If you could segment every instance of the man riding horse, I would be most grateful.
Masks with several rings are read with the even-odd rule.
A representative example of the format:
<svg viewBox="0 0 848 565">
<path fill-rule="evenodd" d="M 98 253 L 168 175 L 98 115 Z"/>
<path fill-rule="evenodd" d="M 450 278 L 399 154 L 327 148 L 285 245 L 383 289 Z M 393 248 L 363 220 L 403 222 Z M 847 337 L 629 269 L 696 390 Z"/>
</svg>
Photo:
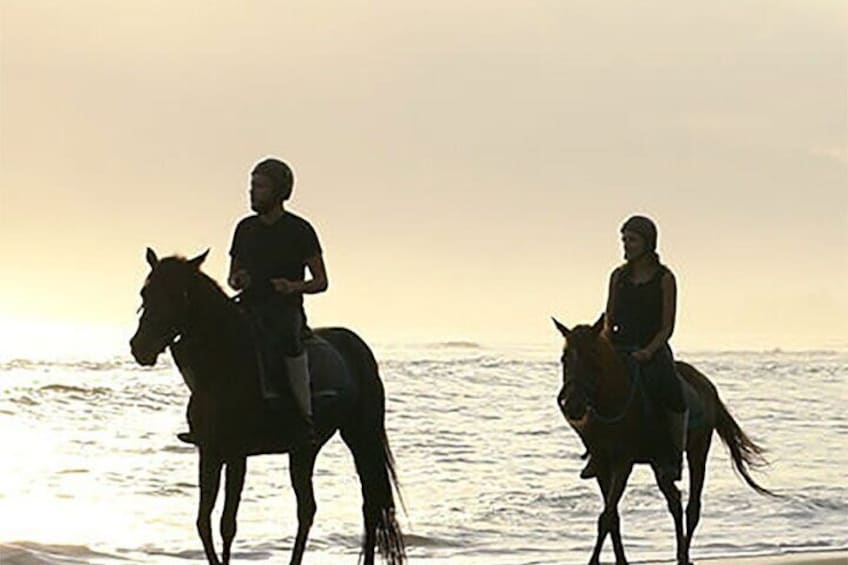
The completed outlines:
<svg viewBox="0 0 848 565">
<path fill-rule="evenodd" d="M 324 292 L 329 285 L 321 247 L 315 230 L 308 221 L 286 210 L 285 203 L 292 193 L 295 178 L 291 169 L 283 160 L 268 158 L 256 164 L 252 171 L 249 191 L 251 208 L 256 214 L 245 217 L 236 226 L 230 250 L 231 261 L 228 283 L 234 290 L 241 291 L 240 304 L 248 312 L 261 352 L 260 389 L 264 398 L 272 403 L 279 399 L 283 372 L 287 377 L 287 385 L 300 412 L 303 428 L 298 436 L 303 442 L 314 443 L 309 368 L 302 337 L 307 330 L 302 295 Z M 184 441 L 195 443 L 193 433 L 178 435 Z M 312 278 L 305 279 L 305 267 Z"/>
</svg>

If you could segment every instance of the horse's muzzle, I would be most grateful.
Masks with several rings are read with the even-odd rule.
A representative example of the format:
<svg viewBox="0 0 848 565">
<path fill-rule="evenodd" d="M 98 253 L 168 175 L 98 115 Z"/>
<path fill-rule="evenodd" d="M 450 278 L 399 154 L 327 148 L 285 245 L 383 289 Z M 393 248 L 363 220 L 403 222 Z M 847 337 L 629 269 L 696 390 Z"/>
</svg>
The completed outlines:
<svg viewBox="0 0 848 565">
<path fill-rule="evenodd" d="M 588 408 L 587 403 L 583 400 L 570 395 L 560 394 L 558 401 L 559 407 L 565 418 L 570 422 L 579 421 L 585 418 L 588 412 Z"/>
<path fill-rule="evenodd" d="M 569 424 L 574 428 L 579 431 L 586 427 L 589 422 L 589 412 L 587 409 L 579 419 L 573 419 L 567 416 L 566 417 Z"/>
<path fill-rule="evenodd" d="M 158 353 L 151 351 L 140 351 L 136 344 L 135 345 L 131 339 L 130 346 L 133 357 L 138 364 L 144 366 L 154 366 L 158 358 Z"/>
<path fill-rule="evenodd" d="M 156 364 L 158 357 L 173 340 L 170 336 L 168 340 L 162 340 L 162 343 L 155 347 L 149 346 L 149 344 L 143 344 L 137 333 L 130 341 L 130 347 L 132 355 L 138 364 L 149 367 Z"/>
</svg>

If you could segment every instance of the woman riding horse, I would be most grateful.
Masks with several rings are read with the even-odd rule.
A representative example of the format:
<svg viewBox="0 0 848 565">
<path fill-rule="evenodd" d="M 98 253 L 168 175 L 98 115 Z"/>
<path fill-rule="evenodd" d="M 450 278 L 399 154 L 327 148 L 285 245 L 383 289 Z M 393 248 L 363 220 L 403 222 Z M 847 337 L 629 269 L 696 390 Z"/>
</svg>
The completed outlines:
<svg viewBox="0 0 848 565">
<path fill-rule="evenodd" d="M 676 309 L 676 284 L 674 275 L 669 268 L 661 263 L 657 251 L 657 229 L 653 221 L 646 217 L 637 215 L 629 218 L 621 227 L 625 264 L 616 268 L 611 275 L 602 333 L 623 353 L 628 354 L 637 364 L 644 383 L 653 402 L 653 415 L 646 420 L 647 436 L 658 471 L 668 475 L 675 481 L 680 479 L 687 413 L 681 385 L 675 370 L 673 355 L 668 342 L 674 330 Z M 582 478 L 593 478 L 597 472 L 591 458 L 581 474 Z"/>
</svg>

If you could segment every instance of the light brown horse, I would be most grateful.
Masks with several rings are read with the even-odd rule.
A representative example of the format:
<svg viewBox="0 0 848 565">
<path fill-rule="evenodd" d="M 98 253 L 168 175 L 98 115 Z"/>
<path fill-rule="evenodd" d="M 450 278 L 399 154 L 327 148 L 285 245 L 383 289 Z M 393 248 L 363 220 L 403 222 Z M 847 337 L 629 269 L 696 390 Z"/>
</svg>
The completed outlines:
<svg viewBox="0 0 848 565">
<path fill-rule="evenodd" d="M 580 436 L 593 459 L 597 472 L 597 480 L 604 499 L 604 508 L 599 518 L 596 542 L 589 565 L 597 565 L 606 535 L 611 535 L 617 565 L 627 564 L 622 541 L 617 507 L 635 463 L 647 463 L 652 465 L 659 488 L 664 495 L 675 525 L 678 564 L 689 565 L 689 552 L 694 532 L 699 520 L 707 457 L 711 444 L 712 435 L 715 430 L 729 450 L 734 468 L 745 482 L 759 494 L 775 495 L 756 483 L 748 469 L 768 464 L 762 455 L 763 449 L 748 438 L 726 408 L 710 380 L 689 364 L 676 362 L 677 372 L 694 391 L 698 410 L 704 414 L 700 425 L 689 427 L 685 448 L 690 480 L 689 497 L 686 510 L 686 530 L 684 534 L 681 492 L 667 474 L 658 472 L 651 460 L 643 431 L 645 411 L 639 379 L 632 380 L 624 360 L 609 341 L 600 335 L 603 317 L 594 326 L 580 325 L 570 330 L 554 318 L 555 325 L 566 341 L 561 360 L 563 367 L 563 386 L 558 398 L 558 404 L 568 422 Z"/>
</svg>

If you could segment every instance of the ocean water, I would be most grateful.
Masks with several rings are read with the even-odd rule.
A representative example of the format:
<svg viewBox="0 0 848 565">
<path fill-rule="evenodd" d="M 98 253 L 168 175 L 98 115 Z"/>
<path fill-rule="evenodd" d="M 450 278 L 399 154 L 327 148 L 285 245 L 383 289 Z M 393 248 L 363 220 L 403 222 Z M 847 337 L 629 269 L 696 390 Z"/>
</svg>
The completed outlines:
<svg viewBox="0 0 848 565">
<path fill-rule="evenodd" d="M 587 563 L 602 502 L 594 482 L 578 480 L 581 446 L 554 403 L 561 381 L 558 348 L 486 346 L 466 342 L 424 345 L 375 347 L 388 397 L 387 427 L 409 513 L 401 518 L 411 563 L 469 565 Z M 195 450 L 178 442 L 173 434 L 184 429 L 184 408 L 189 394 L 166 354 L 155 368 L 143 370 L 126 357 L 95 361 L 34 361 L 23 359 L 0 362 L 0 562 L 6 563 L 82 563 L 109 564 L 205 562 L 194 526 L 197 498 Z M 693 547 L 693 558 L 845 548 L 848 543 L 848 352 L 791 352 L 679 353 L 708 375 L 747 434 L 767 447 L 772 467 L 754 477 L 785 496 L 776 500 L 757 495 L 735 476 L 726 451 L 716 436 L 710 456 L 702 519 Z M 235 562 L 285 563 L 296 529 L 295 504 L 288 477 L 288 458 L 281 455 L 250 458 L 234 553 Z M 308 564 L 356 563 L 361 529 L 359 484 L 348 450 L 337 436 L 323 450 L 316 465 L 315 486 L 318 510 L 304 562 Z M 674 557 L 673 522 L 647 468 L 639 466 L 620 506 L 625 547 L 632 562 L 667 561 Z"/>
</svg>

